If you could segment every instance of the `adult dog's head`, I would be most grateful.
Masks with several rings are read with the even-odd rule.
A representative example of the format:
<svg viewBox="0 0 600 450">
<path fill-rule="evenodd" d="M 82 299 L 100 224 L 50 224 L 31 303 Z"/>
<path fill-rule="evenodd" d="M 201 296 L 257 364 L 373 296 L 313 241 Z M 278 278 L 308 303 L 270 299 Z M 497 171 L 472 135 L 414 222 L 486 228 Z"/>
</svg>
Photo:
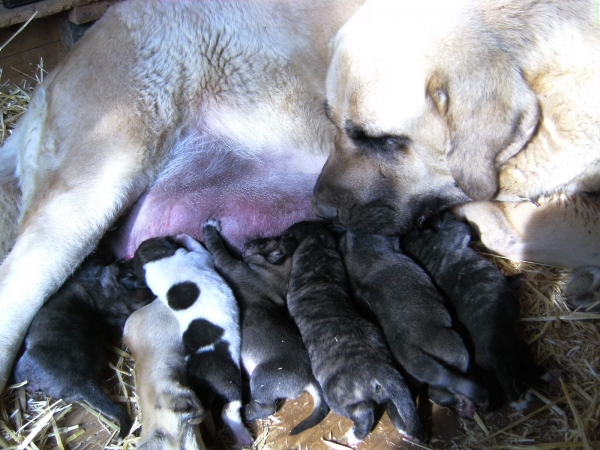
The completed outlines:
<svg viewBox="0 0 600 450">
<path fill-rule="evenodd" d="M 535 132 L 540 117 L 536 94 L 529 88 L 508 41 L 486 22 L 476 6 L 438 0 L 418 6 L 395 0 L 370 0 L 340 31 L 333 44 L 333 57 L 327 80 L 328 114 L 338 128 L 337 142 L 316 184 L 313 205 L 318 214 L 357 231 L 375 231 L 386 234 L 405 231 L 418 221 L 443 208 L 472 199 L 479 200 L 494 198 L 498 190 L 497 175 L 502 164 L 525 146 Z"/>
</svg>

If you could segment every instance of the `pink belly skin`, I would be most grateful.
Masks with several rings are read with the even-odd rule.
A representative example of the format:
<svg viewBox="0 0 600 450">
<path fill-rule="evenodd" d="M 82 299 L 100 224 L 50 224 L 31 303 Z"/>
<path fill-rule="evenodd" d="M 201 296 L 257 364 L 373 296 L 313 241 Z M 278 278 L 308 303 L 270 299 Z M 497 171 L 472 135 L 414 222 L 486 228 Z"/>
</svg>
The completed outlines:
<svg viewBox="0 0 600 450">
<path fill-rule="evenodd" d="M 221 222 L 223 238 L 235 249 L 242 252 L 246 243 L 254 238 L 278 236 L 287 228 L 298 221 L 316 219 L 310 205 L 313 187 L 326 158 L 323 154 L 308 155 L 295 152 L 277 156 L 262 155 L 248 160 L 231 151 L 226 151 L 213 146 L 189 154 L 190 150 L 181 151 L 173 157 L 154 185 L 146 192 L 123 219 L 115 232 L 108 237 L 108 243 L 117 257 L 130 259 L 141 242 L 152 237 L 185 233 L 203 241 L 202 225 L 209 219 L 217 219 Z"/>
</svg>

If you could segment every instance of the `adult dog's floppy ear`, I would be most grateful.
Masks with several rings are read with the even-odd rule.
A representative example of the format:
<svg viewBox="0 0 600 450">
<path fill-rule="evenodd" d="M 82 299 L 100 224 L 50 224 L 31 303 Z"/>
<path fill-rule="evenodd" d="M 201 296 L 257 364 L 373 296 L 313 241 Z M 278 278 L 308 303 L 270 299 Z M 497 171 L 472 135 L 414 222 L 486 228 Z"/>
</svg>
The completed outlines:
<svg viewBox="0 0 600 450">
<path fill-rule="evenodd" d="M 475 200 L 488 200 L 494 196 L 498 188 L 498 168 L 523 148 L 536 132 L 540 118 L 540 109 L 535 93 L 528 85 L 514 62 L 505 55 L 494 55 L 486 54 L 476 59 L 468 57 L 468 61 L 476 61 L 469 73 L 459 70 L 444 77 L 434 76 L 428 85 L 428 94 L 439 113 L 445 116 L 449 132 L 449 147 L 446 154 L 447 163 L 451 173 L 460 188 L 470 197 Z"/>
</svg>

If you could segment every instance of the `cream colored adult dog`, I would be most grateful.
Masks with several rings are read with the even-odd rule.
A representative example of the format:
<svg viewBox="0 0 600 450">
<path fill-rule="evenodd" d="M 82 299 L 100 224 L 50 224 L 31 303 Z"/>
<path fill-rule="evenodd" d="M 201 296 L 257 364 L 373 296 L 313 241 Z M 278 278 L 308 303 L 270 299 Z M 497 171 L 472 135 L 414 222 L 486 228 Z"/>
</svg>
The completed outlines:
<svg viewBox="0 0 600 450">
<path fill-rule="evenodd" d="M 600 208 L 588 194 L 600 192 L 600 26 L 597 22 L 596 0 L 434 0 L 418 3 L 393 0 L 369 0 L 338 33 L 327 83 L 330 116 L 339 130 L 335 149 L 326 164 L 315 189 L 315 206 L 321 216 L 334 218 L 350 228 L 391 233 L 407 229 L 442 208 L 464 203 L 454 210 L 478 229 L 486 246 L 509 257 L 572 267 L 600 263 Z"/>
<path fill-rule="evenodd" d="M 317 2 L 290 0 L 229 1 L 167 0 L 130 0 L 113 7 L 84 37 L 61 66 L 48 76 L 31 101 L 30 108 L 0 154 L 0 258 L 6 256 L 0 268 L 0 391 L 4 386 L 21 340 L 35 313 L 122 214 L 133 207 L 109 242 L 117 256 L 131 256 L 141 241 L 152 236 L 186 233 L 202 239 L 200 224 L 211 218 L 220 219 L 225 237 L 238 249 L 250 238 L 277 235 L 293 223 L 311 217 L 310 200 L 312 189 L 332 144 L 335 131 L 323 112 L 329 40 L 356 10 L 362 0 L 324 0 Z"/>
</svg>

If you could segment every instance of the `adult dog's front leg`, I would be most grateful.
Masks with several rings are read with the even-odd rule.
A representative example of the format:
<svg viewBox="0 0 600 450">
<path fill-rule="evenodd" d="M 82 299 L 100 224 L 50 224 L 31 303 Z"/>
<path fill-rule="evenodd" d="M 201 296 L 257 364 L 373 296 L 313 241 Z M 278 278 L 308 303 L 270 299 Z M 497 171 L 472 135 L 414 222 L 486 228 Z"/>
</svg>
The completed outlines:
<svg viewBox="0 0 600 450">
<path fill-rule="evenodd" d="M 0 391 L 4 388 L 17 351 L 31 321 L 43 303 L 64 281 L 88 253 L 92 251 L 114 220 L 143 192 L 150 180 L 151 169 L 137 117 L 133 108 L 117 108 L 106 99 L 102 100 L 100 92 L 86 95 L 79 90 L 64 92 L 55 79 L 53 84 L 36 92 L 37 102 L 41 104 L 42 113 L 32 120 L 26 116 L 11 138 L 11 145 L 18 145 L 19 170 L 18 174 L 22 192 L 20 220 L 16 242 L 0 267 Z M 67 97 L 62 102 L 58 94 Z"/>
<path fill-rule="evenodd" d="M 484 245 L 495 252 L 515 260 L 523 260 L 574 268 L 589 265 L 600 265 L 600 224 L 597 220 L 600 210 L 600 203 L 584 196 L 557 195 L 540 200 L 536 203 L 526 201 L 518 203 L 504 202 L 470 202 L 454 207 L 453 211 L 460 219 L 468 221 L 479 234 Z"/>
</svg>

